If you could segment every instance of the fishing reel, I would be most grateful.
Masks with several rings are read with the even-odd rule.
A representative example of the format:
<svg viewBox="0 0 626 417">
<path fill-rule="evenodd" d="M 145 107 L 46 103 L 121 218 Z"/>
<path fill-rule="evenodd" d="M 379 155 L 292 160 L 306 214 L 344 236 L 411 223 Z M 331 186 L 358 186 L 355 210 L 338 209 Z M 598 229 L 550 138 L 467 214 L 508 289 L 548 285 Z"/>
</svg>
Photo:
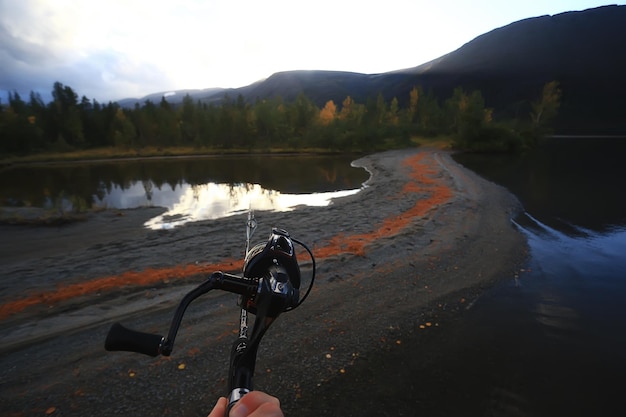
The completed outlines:
<svg viewBox="0 0 626 417">
<path fill-rule="evenodd" d="M 252 247 L 248 252 L 244 261 L 243 276 L 250 278 L 260 278 L 260 285 L 268 286 L 269 290 L 265 293 L 271 294 L 273 299 L 265 315 L 272 318 L 277 317 L 281 312 L 288 311 L 298 306 L 301 302 L 299 298 L 300 289 L 301 273 L 296 257 L 294 244 L 286 230 L 273 228 L 267 243 L 260 243 Z M 252 314 L 257 314 L 258 308 L 256 294 L 250 296 L 243 295 L 240 299 L 240 306 Z M 260 293 L 265 292 L 259 288 Z"/>
<path fill-rule="evenodd" d="M 250 213 L 247 226 L 248 236 L 242 276 L 227 273 L 219 271 L 212 273 L 204 282 L 184 296 L 176 309 L 167 337 L 131 330 L 118 323 L 112 325 L 105 342 L 105 349 L 111 351 L 130 351 L 153 356 L 170 356 L 179 327 L 186 309 L 193 300 L 213 289 L 218 289 L 234 293 L 239 295 L 240 317 L 240 326 L 239 335 L 232 346 L 230 359 L 229 380 L 229 403 L 228 410 L 244 395 L 252 389 L 257 352 L 261 339 L 269 327 L 280 314 L 292 310 L 301 305 L 308 296 L 312 288 L 315 276 L 315 259 L 310 249 L 301 242 L 293 238 L 283 229 L 273 228 L 267 241 L 256 245 L 249 249 L 249 240 L 257 226 Z M 300 297 L 302 276 L 297 259 L 294 243 L 299 244 L 310 256 L 312 269 L 310 282 L 304 296 Z M 256 316 L 250 335 L 248 335 L 248 313 Z"/>
</svg>

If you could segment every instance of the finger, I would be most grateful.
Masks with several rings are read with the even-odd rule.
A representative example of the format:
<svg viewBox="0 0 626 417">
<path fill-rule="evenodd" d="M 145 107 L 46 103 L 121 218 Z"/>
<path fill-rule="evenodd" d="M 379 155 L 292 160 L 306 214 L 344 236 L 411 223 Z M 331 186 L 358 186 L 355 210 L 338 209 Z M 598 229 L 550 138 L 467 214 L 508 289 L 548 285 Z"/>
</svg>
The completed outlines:
<svg viewBox="0 0 626 417">
<path fill-rule="evenodd" d="M 278 402 L 267 402 L 260 405 L 249 417 L 284 417 L 283 413 Z"/>
<path fill-rule="evenodd" d="M 248 416 L 252 417 L 256 416 L 271 417 L 283 417 L 283 414 L 280 408 L 280 403 L 277 398 L 260 391 L 252 391 L 241 398 L 235 405 L 230 412 L 230 417 L 244 417 Z"/>
<path fill-rule="evenodd" d="M 215 405 L 213 409 L 207 417 L 222 417 L 225 415 L 226 411 L 227 403 L 227 399 L 224 397 L 220 397 Z"/>
</svg>

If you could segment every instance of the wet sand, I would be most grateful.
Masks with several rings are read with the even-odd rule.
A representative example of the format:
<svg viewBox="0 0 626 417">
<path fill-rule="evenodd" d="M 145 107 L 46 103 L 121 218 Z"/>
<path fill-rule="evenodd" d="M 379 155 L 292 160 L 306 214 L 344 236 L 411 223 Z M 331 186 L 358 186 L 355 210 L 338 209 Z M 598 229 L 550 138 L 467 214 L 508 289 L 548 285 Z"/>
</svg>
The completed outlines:
<svg viewBox="0 0 626 417">
<path fill-rule="evenodd" d="M 0 226 L 3 238 L 0 244 L 0 326 L 3 336 L 0 364 L 1 401 L 6 415 L 206 415 L 218 395 L 224 395 L 229 349 L 237 330 L 238 311 L 234 294 L 211 294 L 192 304 L 186 315 L 171 358 L 154 359 L 131 353 L 106 353 L 102 345 L 110 324 L 119 320 L 130 327 L 162 334 L 167 331 L 173 310 L 183 294 L 204 279 L 204 274 L 217 270 L 240 272 L 245 240 L 245 216 L 195 223 L 171 230 L 154 231 L 141 227 L 145 221 L 163 212 L 162 208 L 93 212 L 86 221 L 62 226 Z M 465 310 L 484 289 L 501 280 L 512 279 L 526 256 L 526 243 L 509 221 L 521 209 L 515 198 L 502 188 L 484 180 L 455 163 L 448 152 L 429 149 L 415 149 L 374 154 L 355 162 L 373 174 L 362 192 L 336 200 L 326 208 L 305 207 L 288 213 L 256 212 L 259 228 L 255 239 L 263 242 L 272 227 L 282 227 L 312 248 L 318 263 L 317 283 L 310 297 L 298 310 L 282 315 L 263 339 L 257 364 L 256 387 L 279 396 L 287 415 L 332 415 L 332 402 L 324 386 L 336 386 L 354 365 L 376 358 L 377 364 L 411 332 L 445 327 L 446 318 Z M 354 416 L 364 412 L 355 404 Z M 371 371 L 385 372 L 384 364 Z M 309 267 L 302 257 L 305 273 Z"/>
</svg>

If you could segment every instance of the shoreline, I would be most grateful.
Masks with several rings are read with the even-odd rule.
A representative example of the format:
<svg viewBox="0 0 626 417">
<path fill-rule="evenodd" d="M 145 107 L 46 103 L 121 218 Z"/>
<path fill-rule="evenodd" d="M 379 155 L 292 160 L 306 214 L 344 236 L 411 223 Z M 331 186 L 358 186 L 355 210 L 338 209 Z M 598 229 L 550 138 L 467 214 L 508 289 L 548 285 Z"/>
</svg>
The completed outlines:
<svg viewBox="0 0 626 417">
<path fill-rule="evenodd" d="M 48 154 L 34 155 L 30 157 L 23 157 L 11 158 L 0 160 L 0 170 L 21 166 L 40 165 L 84 164 L 93 163 L 103 163 L 121 161 L 133 161 L 167 159 L 200 159 L 204 158 L 209 159 L 225 157 L 239 157 L 246 158 L 252 156 L 262 156 L 277 157 L 285 156 L 330 155 L 342 154 L 347 155 L 353 154 L 362 156 L 363 152 L 342 152 L 329 150 L 280 151 L 260 150 L 256 152 L 248 150 L 237 150 L 217 152 L 186 152 L 178 153 L 178 149 L 171 153 L 163 152 L 147 153 L 142 155 L 141 152 L 124 154 L 126 153 L 103 155 L 96 152 L 92 156 L 81 154 L 75 156 L 71 155 L 62 155 Z"/>
<path fill-rule="evenodd" d="M 339 377 L 365 356 L 393 348 L 395 341 L 388 336 L 410 329 L 422 316 L 442 309 L 440 305 L 465 307 L 485 288 L 512 275 L 526 257 L 526 242 L 509 220 L 521 209 L 518 201 L 504 189 L 486 181 L 454 162 L 447 151 L 420 148 L 369 155 L 354 162 L 373 173 L 366 188 L 354 196 L 340 198 L 327 208 L 304 208 L 286 213 L 255 213 L 260 226 L 256 237 L 263 241 L 264 229 L 280 226 L 312 248 L 318 262 L 318 280 L 308 300 L 295 312 L 282 315 L 263 341 L 257 366 L 257 387 L 279 396 L 287 414 L 314 415 L 316 393 L 324 383 Z M 240 268 L 243 225 L 241 215 L 221 221 L 202 222 L 165 232 L 136 229 L 146 214 L 135 210 L 118 217 L 104 211 L 80 224 L 54 228 L 47 237 L 57 243 L 35 254 L 17 255 L 0 277 L 8 291 L 0 292 L 0 328 L 15 342 L 1 360 L 2 379 L 13 387 L 1 396 L 9 411 L 57 408 L 70 415 L 74 406 L 77 414 L 110 415 L 106 406 L 129 390 L 142 400 L 140 415 L 162 414 L 164 388 L 153 382 L 162 378 L 188 394 L 167 399 L 168 408 L 180 408 L 170 415 L 206 414 L 218 395 L 223 395 L 229 346 L 238 311 L 228 294 L 211 296 L 199 303 L 203 310 L 188 311 L 183 324 L 189 320 L 172 358 L 149 362 L 140 355 L 105 353 L 101 347 L 110 323 L 120 319 L 130 327 L 163 333 L 181 293 L 198 281 L 199 274 L 217 269 Z M 163 271 L 182 265 L 197 265 L 199 269 L 179 272 L 176 278 L 158 277 L 139 286 L 119 281 L 117 286 L 96 288 L 63 300 L 52 301 L 41 294 L 53 294 L 106 277 L 119 277 L 135 270 L 134 280 L 146 270 Z M 20 252 L 43 230 L 13 229 L 12 249 Z M 27 293 L 44 302 L 7 314 L 7 304 Z M 42 362 L 59 355 L 59 341 L 70 334 L 76 345 L 60 363 Z M 84 396 L 68 396 L 68 389 L 78 383 Z M 128 366 L 142 378 L 129 381 Z M 81 369 L 78 376 L 68 370 L 68 362 Z M 29 379 L 31 393 L 18 395 Z M 46 282 L 37 282 L 39 272 L 46 271 Z M 28 363 L 27 357 L 36 354 L 42 358 Z M 42 397 L 59 404 L 39 404 Z M 186 373 L 176 369 L 184 360 Z M 55 378 L 66 383 L 49 385 Z M 185 400 L 193 392 L 193 404 Z"/>
</svg>

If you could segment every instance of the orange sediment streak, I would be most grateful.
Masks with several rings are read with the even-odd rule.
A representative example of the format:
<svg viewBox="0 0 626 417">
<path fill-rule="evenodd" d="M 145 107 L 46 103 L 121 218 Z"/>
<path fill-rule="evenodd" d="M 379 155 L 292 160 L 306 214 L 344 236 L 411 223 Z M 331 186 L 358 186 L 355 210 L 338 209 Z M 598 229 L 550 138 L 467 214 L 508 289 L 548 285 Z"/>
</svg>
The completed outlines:
<svg viewBox="0 0 626 417">
<path fill-rule="evenodd" d="M 439 173 L 432 157 L 425 161 L 426 153 L 419 153 L 404 160 L 402 166 L 409 169 L 409 180 L 404 186 L 400 194 L 423 193 L 424 197 L 408 210 L 397 215 L 386 218 L 378 227 L 371 232 L 351 235 L 341 234 L 335 236 L 324 246 L 315 248 L 313 252 L 318 260 L 341 254 L 364 255 L 369 244 L 378 239 L 395 235 L 407 227 L 414 219 L 422 217 L 432 209 L 447 202 L 452 196 L 452 190 L 434 176 Z M 56 290 L 36 294 L 0 305 L 0 320 L 35 305 L 51 305 L 77 297 L 128 286 L 145 286 L 173 279 L 181 279 L 200 274 L 209 274 L 217 270 L 228 271 L 235 271 L 243 269 L 243 261 L 229 261 L 216 264 L 176 266 L 171 268 L 149 269 L 137 272 L 130 271 L 117 275 L 99 278 L 83 282 L 59 286 Z"/>
<path fill-rule="evenodd" d="M 158 269 L 149 268 L 142 271 L 130 271 L 117 275 L 99 278 L 83 282 L 59 286 L 56 290 L 34 294 L 26 298 L 13 301 L 0 305 L 0 320 L 34 305 L 51 305 L 68 300 L 73 298 L 128 286 L 143 286 L 174 279 L 184 278 L 200 274 L 209 274 L 217 270 L 228 271 L 242 270 L 243 261 L 233 261 L 219 264 L 178 266 Z"/>
<path fill-rule="evenodd" d="M 403 160 L 403 166 L 410 169 L 409 176 L 410 180 L 404 185 L 401 195 L 405 195 L 409 193 L 424 193 L 425 197 L 417 202 L 412 208 L 400 214 L 386 218 L 378 228 L 368 233 L 349 235 L 341 234 L 333 237 L 327 245 L 313 250 L 317 258 L 324 258 L 343 253 L 348 253 L 358 255 L 364 255 L 368 244 L 380 238 L 392 236 L 403 230 L 416 218 L 422 217 L 430 210 L 448 201 L 452 195 L 451 189 L 440 181 L 432 177 L 438 173 L 433 160 L 424 161 L 426 155 L 421 153 Z"/>
</svg>

